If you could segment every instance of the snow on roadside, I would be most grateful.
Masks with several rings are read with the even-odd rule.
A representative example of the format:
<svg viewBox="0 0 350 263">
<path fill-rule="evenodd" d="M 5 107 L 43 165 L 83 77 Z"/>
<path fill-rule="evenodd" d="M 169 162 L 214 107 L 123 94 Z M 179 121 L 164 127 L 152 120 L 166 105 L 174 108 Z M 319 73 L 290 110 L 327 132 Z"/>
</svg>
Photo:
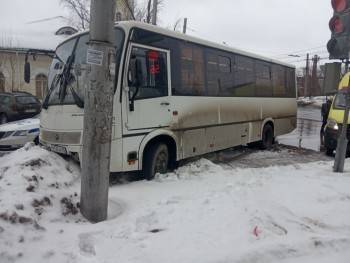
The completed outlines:
<svg viewBox="0 0 350 263">
<path fill-rule="evenodd" d="M 237 168 L 215 164 L 205 159 L 190 163 L 173 172 L 161 176 L 150 182 L 143 181 L 111 186 L 109 196 L 109 220 L 98 224 L 89 224 L 78 214 L 73 215 L 79 200 L 80 174 L 78 167 L 56 155 L 37 147 L 27 145 L 26 148 L 0 158 L 0 214 L 5 212 L 11 216 L 14 211 L 20 216 L 31 218 L 29 222 L 19 223 L 17 218 L 13 224 L 10 219 L 0 218 L 0 262 L 138 262 L 213 262 L 312 262 L 347 262 L 350 255 L 350 173 L 332 174 L 330 162 L 320 162 L 279 167 L 253 168 Z M 271 157 L 271 153 L 252 154 L 251 163 L 257 157 Z M 66 205 L 60 201 L 65 198 L 71 201 L 71 209 L 66 210 Z M 350 172 L 350 161 L 346 165 L 346 170 Z M 30 184 L 35 188 L 28 192 Z M 36 199 L 40 205 L 32 202 Z"/>
<path fill-rule="evenodd" d="M 79 220 L 84 221 L 79 214 L 78 203 L 78 184 L 80 177 L 80 173 L 78 167 L 74 163 L 68 162 L 58 156 L 32 144 L 27 144 L 26 146 L 17 151 L 0 158 L 0 262 L 13 262 L 16 258 L 20 258 L 24 257 L 23 249 L 25 251 L 26 244 L 35 240 L 40 240 L 50 226 L 46 222 L 61 222 Z M 20 250 L 15 254 L 8 253 L 15 245 Z"/>
</svg>

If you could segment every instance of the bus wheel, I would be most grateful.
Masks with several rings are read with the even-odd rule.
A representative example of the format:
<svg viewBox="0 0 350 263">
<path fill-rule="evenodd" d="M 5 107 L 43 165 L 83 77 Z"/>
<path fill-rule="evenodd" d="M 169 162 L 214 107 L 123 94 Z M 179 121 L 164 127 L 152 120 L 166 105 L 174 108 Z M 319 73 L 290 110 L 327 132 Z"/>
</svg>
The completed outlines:
<svg viewBox="0 0 350 263">
<path fill-rule="evenodd" d="M 329 148 L 326 148 L 326 155 L 332 157 L 333 155 L 334 150 Z"/>
<path fill-rule="evenodd" d="M 266 124 L 263 129 L 262 136 L 262 141 L 260 143 L 260 149 L 266 150 L 264 149 L 270 149 L 272 147 L 274 140 L 274 134 L 272 126 L 270 124 Z"/>
<path fill-rule="evenodd" d="M 154 179 L 155 175 L 158 173 L 163 174 L 167 172 L 169 163 L 169 152 L 168 148 L 166 144 L 160 142 L 152 145 L 149 148 L 145 153 L 145 155 L 143 165 L 143 174 L 145 178 L 145 179 L 150 180 Z"/>
</svg>

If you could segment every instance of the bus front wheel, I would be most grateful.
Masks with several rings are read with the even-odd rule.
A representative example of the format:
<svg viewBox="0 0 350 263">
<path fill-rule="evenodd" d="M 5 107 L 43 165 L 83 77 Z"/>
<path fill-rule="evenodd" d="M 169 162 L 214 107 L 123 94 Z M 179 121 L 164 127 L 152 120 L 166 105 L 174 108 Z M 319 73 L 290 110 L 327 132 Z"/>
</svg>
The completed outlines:
<svg viewBox="0 0 350 263">
<path fill-rule="evenodd" d="M 262 134 L 262 139 L 260 143 L 260 148 L 264 150 L 266 149 L 270 149 L 272 146 L 274 142 L 274 133 L 273 128 L 270 124 L 266 124 L 263 129 Z"/>
<path fill-rule="evenodd" d="M 163 174 L 167 172 L 169 164 L 169 151 L 167 145 L 164 143 L 160 142 L 152 145 L 146 150 L 145 155 L 143 162 L 143 174 L 145 178 L 145 179 L 150 180 L 154 179 L 155 175 L 158 173 Z"/>
</svg>

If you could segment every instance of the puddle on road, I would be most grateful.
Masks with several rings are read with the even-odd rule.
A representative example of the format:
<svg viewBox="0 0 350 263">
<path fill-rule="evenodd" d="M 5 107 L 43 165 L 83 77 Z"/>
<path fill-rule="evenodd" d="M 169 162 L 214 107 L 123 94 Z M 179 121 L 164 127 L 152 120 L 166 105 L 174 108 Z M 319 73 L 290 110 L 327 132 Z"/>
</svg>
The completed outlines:
<svg viewBox="0 0 350 263">
<path fill-rule="evenodd" d="M 293 146 L 301 148 L 312 149 L 310 150 L 320 151 L 321 143 L 320 133 L 322 122 L 317 120 L 305 119 L 298 119 L 297 125 L 297 129 L 295 129 L 292 133 L 278 137 L 277 140 L 279 143 Z"/>
<path fill-rule="evenodd" d="M 277 141 L 282 144 L 289 145 L 301 148 L 312 149 L 310 150 L 320 151 L 321 143 L 320 132 L 322 124 L 321 117 L 321 109 L 316 107 L 308 106 L 310 107 L 298 107 L 298 114 L 297 129 L 292 132 L 292 133 L 285 135 L 277 137 Z"/>
</svg>

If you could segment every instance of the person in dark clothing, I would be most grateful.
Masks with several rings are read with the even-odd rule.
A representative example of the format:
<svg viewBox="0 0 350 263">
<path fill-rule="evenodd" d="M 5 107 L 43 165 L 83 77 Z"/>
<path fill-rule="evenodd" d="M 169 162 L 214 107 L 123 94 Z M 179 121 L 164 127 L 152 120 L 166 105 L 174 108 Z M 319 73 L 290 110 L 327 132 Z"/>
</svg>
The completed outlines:
<svg viewBox="0 0 350 263">
<path fill-rule="evenodd" d="M 321 138 L 321 144 L 323 144 L 324 132 L 325 127 L 327 123 L 329 113 L 331 108 L 332 102 L 333 101 L 332 97 L 328 97 L 326 102 L 322 104 L 321 112 L 322 118 L 322 124 L 320 132 Z"/>
</svg>

